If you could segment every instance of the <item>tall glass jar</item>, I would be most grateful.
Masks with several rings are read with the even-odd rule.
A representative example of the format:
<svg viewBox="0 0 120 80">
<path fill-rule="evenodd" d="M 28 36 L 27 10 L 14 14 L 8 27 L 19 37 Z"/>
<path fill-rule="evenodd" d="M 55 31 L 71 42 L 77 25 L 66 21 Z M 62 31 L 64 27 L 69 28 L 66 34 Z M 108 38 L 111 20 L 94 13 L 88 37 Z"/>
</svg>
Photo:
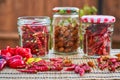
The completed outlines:
<svg viewBox="0 0 120 80">
<path fill-rule="evenodd" d="M 79 16 L 78 12 L 79 14 L 79 9 L 75 7 L 57 7 L 53 8 L 54 15 L 53 16 L 53 24 L 52 22 L 53 28 L 53 49 L 54 53 L 59 54 L 73 54 L 78 53 L 79 43 Z"/>
<path fill-rule="evenodd" d="M 49 50 L 49 33 L 50 19 L 49 17 L 43 16 L 36 17 L 34 16 L 25 16 L 23 17 L 19 17 L 18 20 L 18 29 L 20 40 L 20 45 L 23 47 L 32 49 L 31 50 L 31 52 L 37 56 L 46 56 L 44 55 L 48 54 Z"/>
<path fill-rule="evenodd" d="M 85 55 L 93 57 L 97 57 L 103 55 L 110 55 L 111 45 L 111 41 L 112 43 L 111 39 L 113 32 L 114 28 L 113 30 L 113 24 L 115 21 L 115 17 L 111 16 L 101 15 L 86 15 L 81 18 L 83 23 L 82 24 L 82 32 L 84 36 L 83 44 L 84 48 L 83 50 L 84 50 Z"/>
</svg>

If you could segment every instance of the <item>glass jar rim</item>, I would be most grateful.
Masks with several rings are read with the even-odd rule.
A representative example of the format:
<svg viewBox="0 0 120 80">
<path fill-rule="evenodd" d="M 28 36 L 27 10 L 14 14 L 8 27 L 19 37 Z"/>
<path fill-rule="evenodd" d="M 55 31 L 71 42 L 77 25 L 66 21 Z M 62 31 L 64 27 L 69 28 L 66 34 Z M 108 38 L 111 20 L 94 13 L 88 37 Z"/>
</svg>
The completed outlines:
<svg viewBox="0 0 120 80">
<path fill-rule="evenodd" d="M 20 16 L 22 17 L 18 17 L 18 19 L 24 19 L 22 20 L 32 19 L 30 20 L 39 19 L 50 19 L 50 17 L 46 16 Z"/>
<path fill-rule="evenodd" d="M 37 25 L 42 24 L 49 25 L 50 23 L 50 17 L 46 16 L 21 16 L 23 17 L 18 17 L 18 25 L 21 24 L 28 24 L 32 25 L 33 23 Z"/>
</svg>

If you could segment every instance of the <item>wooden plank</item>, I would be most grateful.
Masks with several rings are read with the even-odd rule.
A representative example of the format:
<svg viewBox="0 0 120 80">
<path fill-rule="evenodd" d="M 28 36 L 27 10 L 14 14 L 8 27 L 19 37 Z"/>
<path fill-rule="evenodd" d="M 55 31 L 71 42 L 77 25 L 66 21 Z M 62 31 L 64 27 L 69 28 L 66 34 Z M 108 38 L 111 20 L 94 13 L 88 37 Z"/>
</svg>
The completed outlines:
<svg viewBox="0 0 120 80">
<path fill-rule="evenodd" d="M 0 39 L 15 39 L 16 40 L 17 39 L 18 41 L 19 37 L 18 33 L 0 33 Z"/>
<path fill-rule="evenodd" d="M 53 14 L 52 9 L 55 7 L 60 7 L 61 5 L 61 0 L 51 0 L 53 1 L 49 0 L 44 0 L 45 5 L 44 3 L 45 11 L 45 13 L 43 13 L 47 16 L 50 16 L 52 19 Z"/>
<path fill-rule="evenodd" d="M 120 34 L 120 0 L 115 0 L 117 1 L 113 0 L 103 0 L 103 14 L 108 15 L 112 15 L 116 17 L 116 21 L 114 26 L 113 39 L 113 43 L 115 43 L 114 47 L 118 48 L 117 47 L 118 43 L 117 45 L 116 43 L 120 42 L 120 36 L 119 38 Z M 115 45 L 116 45 L 116 46 L 115 47 Z"/>
<path fill-rule="evenodd" d="M 31 5 L 33 5 L 34 9 L 33 7 L 33 11 L 31 8 L 31 12 L 32 11 L 34 16 L 44 16 L 44 10 L 45 12 L 44 3 L 45 5 L 44 1 L 46 0 L 31 0 L 34 1 L 34 5 L 32 2 Z"/>
<path fill-rule="evenodd" d="M 0 39 L 0 49 L 3 49 L 7 47 L 5 46 L 15 47 L 19 45 L 19 41 L 18 40 L 10 39 Z"/>
</svg>

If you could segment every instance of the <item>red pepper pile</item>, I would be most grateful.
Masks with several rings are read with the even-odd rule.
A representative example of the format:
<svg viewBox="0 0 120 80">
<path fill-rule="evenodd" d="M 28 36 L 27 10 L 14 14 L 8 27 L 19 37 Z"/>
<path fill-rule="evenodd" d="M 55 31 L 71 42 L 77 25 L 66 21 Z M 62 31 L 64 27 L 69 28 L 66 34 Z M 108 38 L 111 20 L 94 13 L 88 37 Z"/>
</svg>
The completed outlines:
<svg viewBox="0 0 120 80">
<path fill-rule="evenodd" d="M 41 60 L 37 62 L 33 62 L 30 64 L 26 65 L 26 68 L 24 69 L 19 69 L 18 71 L 22 72 L 31 73 L 36 73 L 40 71 L 43 71 L 41 72 L 46 71 L 59 71 L 63 70 L 68 71 L 75 71 L 73 72 L 81 74 L 79 75 L 82 76 L 86 73 L 92 72 L 91 71 L 91 70 L 90 66 L 85 63 L 79 65 L 75 64 L 73 64 L 71 60 L 67 58 L 63 59 L 65 58 L 51 58 L 49 59 L 50 61 Z M 66 68 L 64 70 L 64 67 L 68 67 Z"/>
<path fill-rule="evenodd" d="M 117 58 L 112 58 L 105 56 L 103 57 L 102 55 L 101 57 L 97 59 L 99 69 L 103 70 L 107 68 L 108 68 L 109 71 L 115 72 L 116 69 L 120 68 L 120 58 L 119 57 Z"/>
<path fill-rule="evenodd" d="M 31 24 L 33 25 L 27 25 L 27 24 L 21 27 L 22 32 L 22 36 L 21 39 L 22 37 L 21 43 L 22 41 L 22 46 L 25 48 L 30 48 L 31 49 L 31 53 L 32 53 L 38 56 L 45 56 L 45 54 L 48 54 L 48 41 L 49 35 L 48 30 L 46 26 L 38 25 L 37 25 L 34 23 Z"/>
<path fill-rule="evenodd" d="M 17 71 L 23 72 L 32 73 L 36 73 L 40 71 L 60 71 L 64 68 L 62 67 L 67 67 L 65 66 L 69 67 L 73 65 L 71 61 L 72 60 L 61 58 L 50 58 L 50 60 L 49 61 L 41 60 L 37 62 L 32 62 L 31 64 L 27 64 L 25 69 L 20 69 Z"/>
<path fill-rule="evenodd" d="M 56 58 L 51 58 L 48 60 L 47 61 L 36 58 L 32 58 L 31 50 L 28 48 L 17 47 L 15 48 L 10 48 L 8 45 L 6 49 L 0 50 L 0 70 L 1 70 L 6 66 L 8 66 L 10 68 L 16 69 L 21 72 L 32 73 L 36 73 L 40 71 L 42 72 L 43 71 L 60 71 L 64 69 L 64 67 L 68 67 L 64 70 L 67 71 L 73 71 L 73 70 L 77 73 L 78 73 L 82 76 L 85 72 L 89 72 L 91 71 L 90 67 L 86 64 L 83 64 L 79 65 L 73 64 L 71 60 L 67 58 L 60 58 L 62 57 Z"/>
<path fill-rule="evenodd" d="M 109 24 L 102 23 L 100 24 L 95 24 L 91 25 L 86 28 L 86 31 L 84 35 L 84 53 L 88 54 L 89 55 L 108 55 L 110 52 L 110 46 L 111 44 L 110 43 L 111 39 L 110 39 L 112 32 L 110 31 L 111 25 Z"/>
<path fill-rule="evenodd" d="M 17 68 L 15 69 L 21 68 L 25 68 L 26 64 L 25 66 L 25 61 L 23 59 L 27 60 L 28 58 L 32 57 L 31 50 L 28 48 L 17 47 L 15 48 L 10 48 L 8 45 L 7 48 L 2 50 L 0 50 L 0 70 L 2 70 L 5 66 L 9 66 L 11 68 Z"/>
</svg>

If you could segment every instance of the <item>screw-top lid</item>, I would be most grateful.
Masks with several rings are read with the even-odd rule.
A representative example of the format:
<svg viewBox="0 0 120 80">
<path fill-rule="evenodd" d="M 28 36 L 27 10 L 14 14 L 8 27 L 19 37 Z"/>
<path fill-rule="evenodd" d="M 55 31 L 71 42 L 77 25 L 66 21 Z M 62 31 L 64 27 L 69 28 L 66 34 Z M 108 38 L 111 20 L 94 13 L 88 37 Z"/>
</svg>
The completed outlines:
<svg viewBox="0 0 120 80">
<path fill-rule="evenodd" d="M 82 22 L 88 23 L 86 22 L 91 23 L 114 23 L 116 20 L 114 16 L 104 15 L 86 15 L 81 17 Z"/>
<path fill-rule="evenodd" d="M 75 7 L 55 7 L 54 9 L 53 7 L 53 12 L 59 14 L 78 14 L 79 12 L 79 8 Z"/>
</svg>

